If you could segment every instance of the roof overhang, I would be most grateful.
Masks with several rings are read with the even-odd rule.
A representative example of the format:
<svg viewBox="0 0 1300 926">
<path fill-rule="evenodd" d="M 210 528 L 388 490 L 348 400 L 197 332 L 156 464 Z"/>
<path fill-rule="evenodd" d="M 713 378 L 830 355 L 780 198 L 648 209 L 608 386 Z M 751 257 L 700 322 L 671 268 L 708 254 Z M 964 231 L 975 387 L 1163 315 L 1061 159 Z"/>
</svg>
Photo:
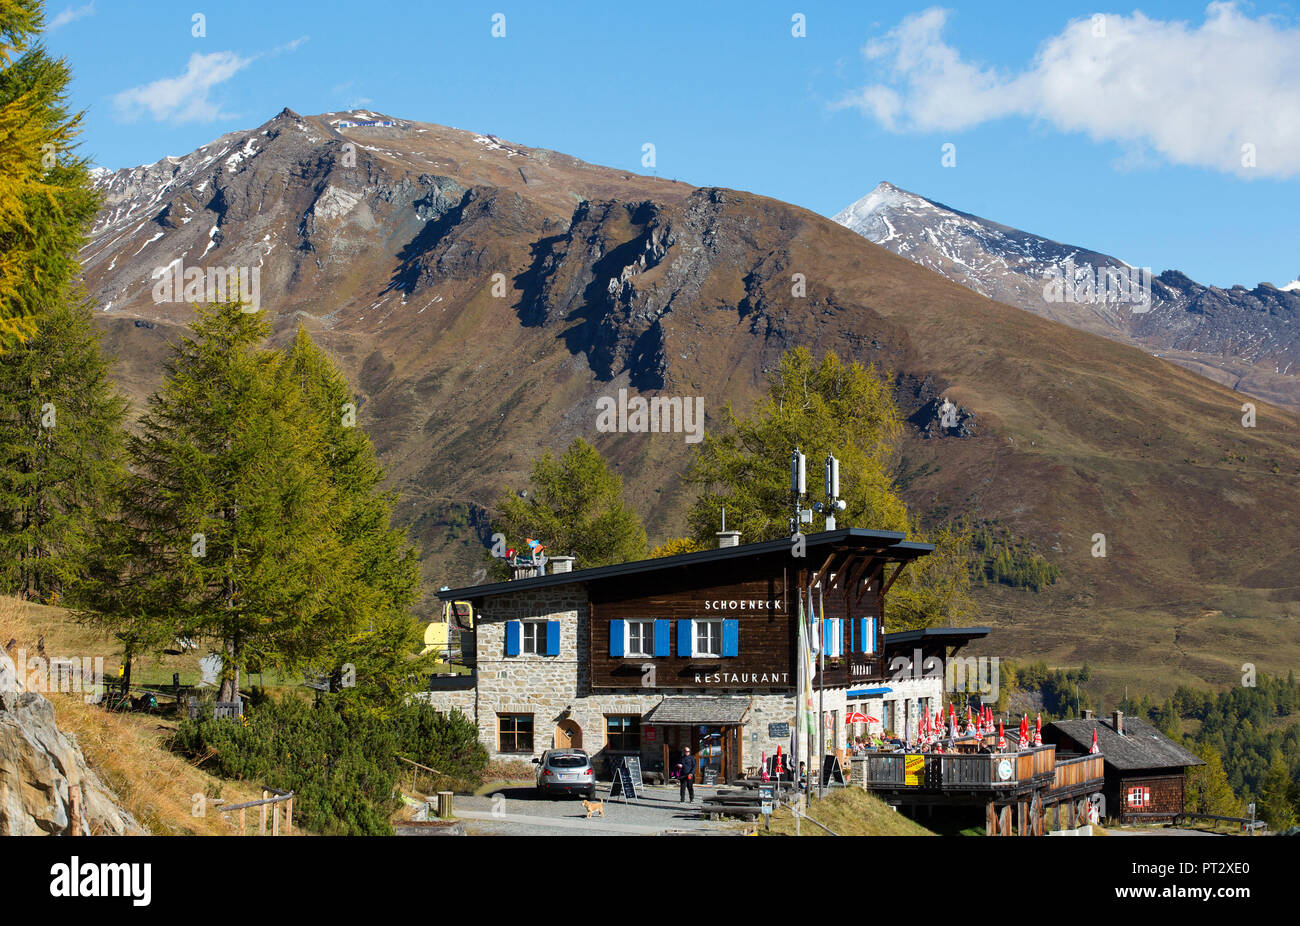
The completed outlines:
<svg viewBox="0 0 1300 926">
<path fill-rule="evenodd" d="M 781 559 L 814 569 L 813 555 L 800 558 L 792 557 L 792 543 L 788 537 L 774 540 L 567 572 L 481 585 L 439 590 L 437 594 L 440 600 L 474 599 L 574 584 L 592 584 L 637 575 L 677 569 L 687 569 L 751 557 Z M 880 556 L 889 562 L 908 562 L 934 551 L 934 545 L 906 540 L 902 532 L 848 528 L 806 535 L 805 546 L 807 550 L 855 550 Z"/>
</svg>

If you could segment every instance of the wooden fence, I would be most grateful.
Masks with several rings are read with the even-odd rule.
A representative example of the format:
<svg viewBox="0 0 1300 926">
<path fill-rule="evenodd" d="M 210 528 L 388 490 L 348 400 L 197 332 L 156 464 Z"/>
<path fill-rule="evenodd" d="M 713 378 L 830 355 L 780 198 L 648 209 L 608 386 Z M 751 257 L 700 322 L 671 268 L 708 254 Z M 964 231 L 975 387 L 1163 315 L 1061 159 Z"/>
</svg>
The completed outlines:
<svg viewBox="0 0 1300 926">
<path fill-rule="evenodd" d="M 271 816 L 271 836 L 292 835 L 292 820 L 294 793 L 263 786 L 263 799 L 221 807 L 217 811 L 223 814 L 238 813 L 239 835 L 249 835 L 247 826 L 246 813 L 250 808 L 258 807 L 260 819 L 257 835 L 267 836 L 268 808 Z M 280 807 L 284 808 L 284 833 L 280 829 Z"/>
</svg>

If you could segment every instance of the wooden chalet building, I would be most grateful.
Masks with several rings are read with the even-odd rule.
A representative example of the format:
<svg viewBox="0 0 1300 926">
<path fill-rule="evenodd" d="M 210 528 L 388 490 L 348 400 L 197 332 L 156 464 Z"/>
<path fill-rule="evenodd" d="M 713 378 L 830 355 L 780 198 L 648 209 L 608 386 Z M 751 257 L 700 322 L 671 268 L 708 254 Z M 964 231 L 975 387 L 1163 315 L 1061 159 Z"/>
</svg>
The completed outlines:
<svg viewBox="0 0 1300 926">
<path fill-rule="evenodd" d="M 699 779 L 733 780 L 757 768 L 761 754 L 790 749 L 795 720 L 796 650 L 800 599 L 812 588 L 828 647 L 824 683 L 824 724 L 828 752 L 859 733 L 902 730 L 942 697 L 944 679 L 919 672 L 890 672 L 882 623 L 885 596 L 906 565 L 934 548 L 897 532 L 843 529 L 806 535 L 806 556 L 795 557 L 789 538 L 741 545 L 738 532 L 723 532 L 717 549 L 576 571 L 568 558 L 553 557 L 551 573 L 438 592 L 443 601 L 470 601 L 474 608 L 474 633 L 462 637 L 462 657 L 473 675 L 437 681 L 426 697 L 440 709 L 457 708 L 475 721 L 491 757 L 530 759 L 553 747 L 581 747 L 603 768 L 614 755 L 639 755 L 646 772 L 670 770 L 687 745 L 699 759 Z M 945 632 L 928 631 L 898 646 L 931 653 L 987 633 L 987 628 L 964 628 Z M 879 719 L 865 728 L 845 725 L 848 710 L 859 710 Z"/>
<path fill-rule="evenodd" d="M 1093 731 L 1097 732 L 1098 747 L 1104 762 L 1104 780 L 1105 814 L 1124 823 L 1148 822 L 1171 819 L 1185 810 L 1185 774 L 1188 767 L 1204 764 L 1199 758 L 1171 740 L 1145 721 L 1124 716 L 1123 712 L 1114 711 L 1109 721 L 1094 718 L 1091 711 L 1084 711 L 1084 718 L 1052 722 L 1043 729 L 1044 742 L 1056 745 L 1059 753 L 1087 753 L 1091 747 Z"/>
</svg>

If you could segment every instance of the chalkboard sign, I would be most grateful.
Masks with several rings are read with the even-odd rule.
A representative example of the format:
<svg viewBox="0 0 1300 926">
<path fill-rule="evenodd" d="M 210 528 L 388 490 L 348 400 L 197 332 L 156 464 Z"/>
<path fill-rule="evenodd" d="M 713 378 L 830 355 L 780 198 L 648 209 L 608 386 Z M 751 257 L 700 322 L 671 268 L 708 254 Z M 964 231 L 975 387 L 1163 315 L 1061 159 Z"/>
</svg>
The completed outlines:
<svg viewBox="0 0 1300 926">
<path fill-rule="evenodd" d="M 718 769 L 715 767 L 704 768 L 703 775 L 703 783 L 706 785 L 716 785 L 718 777 Z"/>
<path fill-rule="evenodd" d="M 637 784 L 629 770 L 626 761 L 618 761 L 613 772 L 613 781 L 610 793 L 610 798 L 621 797 L 625 803 L 629 796 L 634 800 L 639 798 L 636 788 Z M 637 763 L 639 773 L 639 759 Z"/>
<path fill-rule="evenodd" d="M 790 735 L 790 723 L 770 723 L 768 726 L 768 737 L 774 739 L 787 739 Z"/>
<path fill-rule="evenodd" d="M 823 787 L 829 785 L 833 780 L 842 785 L 846 783 L 842 768 L 837 757 L 833 755 L 827 755 L 822 764 L 822 783 Z"/>
<path fill-rule="evenodd" d="M 640 787 L 644 786 L 644 780 L 639 756 L 628 756 L 623 758 L 623 763 L 627 769 L 635 786 Z"/>
</svg>

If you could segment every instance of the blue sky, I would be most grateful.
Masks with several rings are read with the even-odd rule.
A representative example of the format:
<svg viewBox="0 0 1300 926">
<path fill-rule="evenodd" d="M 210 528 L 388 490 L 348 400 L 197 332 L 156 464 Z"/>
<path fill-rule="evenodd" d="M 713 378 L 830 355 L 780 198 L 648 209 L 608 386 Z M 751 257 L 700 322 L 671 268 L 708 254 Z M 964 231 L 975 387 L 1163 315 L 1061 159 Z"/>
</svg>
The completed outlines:
<svg viewBox="0 0 1300 926">
<path fill-rule="evenodd" d="M 750 190 L 832 215 L 884 180 L 968 212 L 1160 270 L 1176 267 L 1202 282 L 1222 285 L 1288 282 L 1300 275 L 1300 14 L 1291 3 L 1210 4 L 1156 2 L 1104 11 L 1053 3 L 952 2 L 937 4 L 724 3 L 566 4 L 458 3 L 169 3 L 57 0 L 47 6 L 47 47 L 73 67 L 71 103 L 87 111 L 82 151 L 98 164 L 116 169 L 187 152 L 230 130 L 255 127 L 286 106 L 306 115 L 358 106 L 408 119 L 447 124 L 641 173 L 642 144 L 656 145 L 656 173 L 692 183 Z M 955 166 L 942 166 L 942 145 L 955 145 Z M 491 35 L 496 13 L 504 14 L 505 37 Z M 805 36 L 793 36 L 795 13 L 804 15 Z M 194 12 L 202 13 L 204 36 L 195 37 Z"/>
</svg>

